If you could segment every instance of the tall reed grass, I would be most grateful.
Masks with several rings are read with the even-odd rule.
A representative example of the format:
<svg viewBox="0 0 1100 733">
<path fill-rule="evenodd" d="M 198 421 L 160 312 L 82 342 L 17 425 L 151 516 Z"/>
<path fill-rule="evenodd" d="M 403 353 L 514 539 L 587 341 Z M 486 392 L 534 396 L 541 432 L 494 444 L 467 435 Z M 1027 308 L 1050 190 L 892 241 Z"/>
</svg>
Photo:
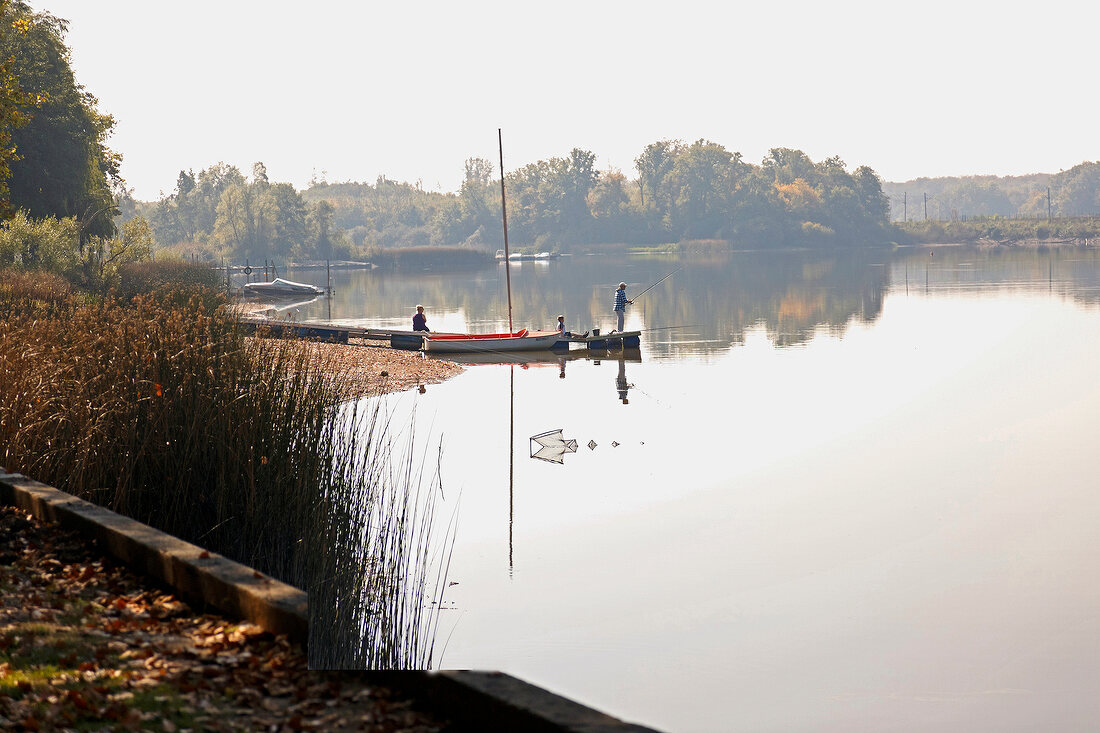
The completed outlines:
<svg viewBox="0 0 1100 733">
<path fill-rule="evenodd" d="M 311 667 L 331 669 L 430 669 L 439 613 L 449 560 L 438 553 L 452 545 L 454 524 L 448 526 L 442 543 L 434 543 L 435 499 L 443 493 L 435 478 L 425 489 L 423 464 L 414 458 L 412 434 L 398 446 L 382 401 L 377 399 L 364 415 L 357 404 L 339 418 L 345 434 L 354 435 L 362 450 L 345 453 L 331 484 L 325 488 L 323 517 L 329 522 L 316 536 L 324 539 L 309 554 L 316 565 L 311 572 L 310 598 L 311 610 L 309 654 Z"/>
<path fill-rule="evenodd" d="M 462 246 L 432 245 L 419 246 L 378 248 L 370 251 L 368 255 L 373 264 L 383 267 L 397 269 L 451 270 L 478 269 L 490 266 L 494 261 L 494 256 L 488 249 Z"/>
<path fill-rule="evenodd" d="M 395 469 L 379 415 L 364 415 L 344 405 L 345 394 L 324 354 L 292 341 L 245 337 L 231 312 L 219 306 L 219 298 L 206 288 L 164 289 L 128 300 L 89 300 L 69 291 L 61 279 L 0 274 L 0 460 L 1 464 L 235 559 L 295 585 L 318 592 L 310 607 L 342 614 L 328 621 L 317 616 L 317 644 L 329 643 L 328 627 L 340 622 L 361 625 L 366 636 L 357 653 L 339 662 L 373 668 L 431 667 L 431 619 L 425 616 L 431 505 L 412 471 Z M 309 652 L 322 660 L 323 647 Z"/>
</svg>

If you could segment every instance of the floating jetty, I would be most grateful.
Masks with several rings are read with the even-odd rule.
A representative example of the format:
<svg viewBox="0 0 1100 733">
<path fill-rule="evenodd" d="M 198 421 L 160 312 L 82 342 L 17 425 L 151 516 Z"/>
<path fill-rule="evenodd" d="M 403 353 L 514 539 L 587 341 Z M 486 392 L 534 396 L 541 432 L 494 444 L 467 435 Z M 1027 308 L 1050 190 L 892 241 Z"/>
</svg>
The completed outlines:
<svg viewBox="0 0 1100 733">
<path fill-rule="evenodd" d="M 277 338 L 296 338 L 346 344 L 352 336 L 360 337 L 357 332 L 364 329 L 353 329 L 317 323 L 285 321 L 280 320 L 247 318 L 241 320 L 241 327 L 247 333 L 267 336 Z"/>
<path fill-rule="evenodd" d="M 552 346 L 551 350 L 557 352 L 570 350 L 573 344 L 579 344 L 588 350 L 602 350 L 626 348 L 638 348 L 640 344 L 641 331 L 627 331 L 602 334 L 597 330 L 586 335 L 561 336 Z M 391 347 L 410 350 L 419 350 L 423 348 L 424 337 L 422 332 L 377 329 L 368 329 L 368 338 L 388 339 Z"/>
<path fill-rule="evenodd" d="M 569 348 L 569 344 L 576 343 L 582 344 L 588 349 L 640 348 L 641 331 L 633 331 L 613 332 L 604 335 L 597 329 L 584 336 L 575 335 L 561 338 L 555 345 L 554 349 Z"/>
</svg>

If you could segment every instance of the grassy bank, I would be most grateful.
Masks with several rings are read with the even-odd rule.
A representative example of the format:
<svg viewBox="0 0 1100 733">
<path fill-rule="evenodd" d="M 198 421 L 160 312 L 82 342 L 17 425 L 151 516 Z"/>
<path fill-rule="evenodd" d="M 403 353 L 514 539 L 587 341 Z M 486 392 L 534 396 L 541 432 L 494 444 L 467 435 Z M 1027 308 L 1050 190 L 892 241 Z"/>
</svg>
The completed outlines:
<svg viewBox="0 0 1100 733">
<path fill-rule="evenodd" d="M 373 249 L 368 253 L 371 262 L 381 267 L 393 269 L 414 269 L 448 271 L 486 267 L 494 261 L 494 254 L 484 249 L 456 246 L 416 246 Z"/>
<path fill-rule="evenodd" d="M 427 587 L 429 522 L 410 459 L 390 465 L 394 447 L 385 441 L 384 416 L 346 409 L 340 381 L 327 379 L 326 352 L 298 348 L 290 341 L 245 338 L 217 293 L 201 286 L 160 286 L 130 299 L 95 299 L 73 291 L 62 278 L 43 274 L 0 273 L 0 444 L 0 464 L 242 562 L 314 593 L 320 577 L 332 588 L 353 589 L 373 582 L 370 595 L 340 602 L 338 612 L 353 626 L 374 614 L 386 617 L 380 632 L 346 664 L 379 667 L 429 667 L 434 619 L 420 616 Z M 340 553 L 366 547 L 376 554 L 370 562 L 338 563 Z M 375 546 L 389 553 L 379 559 Z"/>
<path fill-rule="evenodd" d="M 994 216 L 955 221 L 914 221 L 894 224 L 900 244 L 977 243 L 984 242 L 1006 244 L 1040 243 L 1057 244 L 1084 244 L 1087 240 L 1091 243 L 1100 237 L 1100 217 L 1057 218 L 1049 221 L 1045 219 L 1019 219 Z"/>
</svg>

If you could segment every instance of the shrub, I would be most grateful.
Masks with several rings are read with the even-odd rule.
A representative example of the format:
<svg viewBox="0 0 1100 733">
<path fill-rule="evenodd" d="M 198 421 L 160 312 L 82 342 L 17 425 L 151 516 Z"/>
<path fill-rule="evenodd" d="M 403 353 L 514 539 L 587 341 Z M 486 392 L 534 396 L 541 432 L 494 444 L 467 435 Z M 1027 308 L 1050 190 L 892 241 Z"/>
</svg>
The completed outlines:
<svg viewBox="0 0 1100 733">
<path fill-rule="evenodd" d="M 24 211 L 18 211 L 14 217 L 0 226 L 0 267 L 50 271 L 56 273 L 72 275 L 77 271 L 80 260 L 79 224 L 72 218 L 59 219 L 51 217 L 39 220 L 31 220 Z"/>
<path fill-rule="evenodd" d="M 192 291 L 203 288 L 213 291 L 221 288 L 221 276 L 209 264 L 193 263 L 181 260 L 163 260 L 126 263 L 119 268 L 119 280 L 118 293 L 121 298 L 128 300 L 140 295 L 163 291 L 167 288 L 183 289 Z"/>
</svg>

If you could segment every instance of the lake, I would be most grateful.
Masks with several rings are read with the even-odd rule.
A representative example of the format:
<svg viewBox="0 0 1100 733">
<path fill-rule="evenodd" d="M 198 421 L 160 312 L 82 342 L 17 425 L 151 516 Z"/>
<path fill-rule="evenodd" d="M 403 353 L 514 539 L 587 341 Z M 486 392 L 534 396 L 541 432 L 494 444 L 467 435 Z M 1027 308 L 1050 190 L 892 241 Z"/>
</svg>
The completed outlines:
<svg viewBox="0 0 1100 733">
<path fill-rule="evenodd" d="M 441 523 L 458 518 L 437 644 L 437 667 L 501 670 L 630 721 L 669 731 L 1092 731 L 1100 717 L 1100 490 L 1100 258 L 1094 250 L 942 248 L 879 253 L 743 253 L 657 257 L 614 252 L 511 266 L 514 325 L 549 328 L 561 312 L 572 330 L 613 329 L 612 292 L 621 279 L 632 296 L 674 271 L 628 310 L 627 328 L 644 330 L 638 351 L 477 364 L 449 382 L 382 398 L 395 426 L 406 426 L 433 470 L 440 449 Z M 334 298 L 298 307 L 294 317 L 407 329 L 416 303 L 423 303 L 433 331 L 493 331 L 508 328 L 504 264 L 465 273 L 333 271 Z M 555 461 L 537 458 L 531 437 L 557 428 L 578 446 Z M 323 272 L 291 272 L 290 278 L 321 283 Z"/>
</svg>

